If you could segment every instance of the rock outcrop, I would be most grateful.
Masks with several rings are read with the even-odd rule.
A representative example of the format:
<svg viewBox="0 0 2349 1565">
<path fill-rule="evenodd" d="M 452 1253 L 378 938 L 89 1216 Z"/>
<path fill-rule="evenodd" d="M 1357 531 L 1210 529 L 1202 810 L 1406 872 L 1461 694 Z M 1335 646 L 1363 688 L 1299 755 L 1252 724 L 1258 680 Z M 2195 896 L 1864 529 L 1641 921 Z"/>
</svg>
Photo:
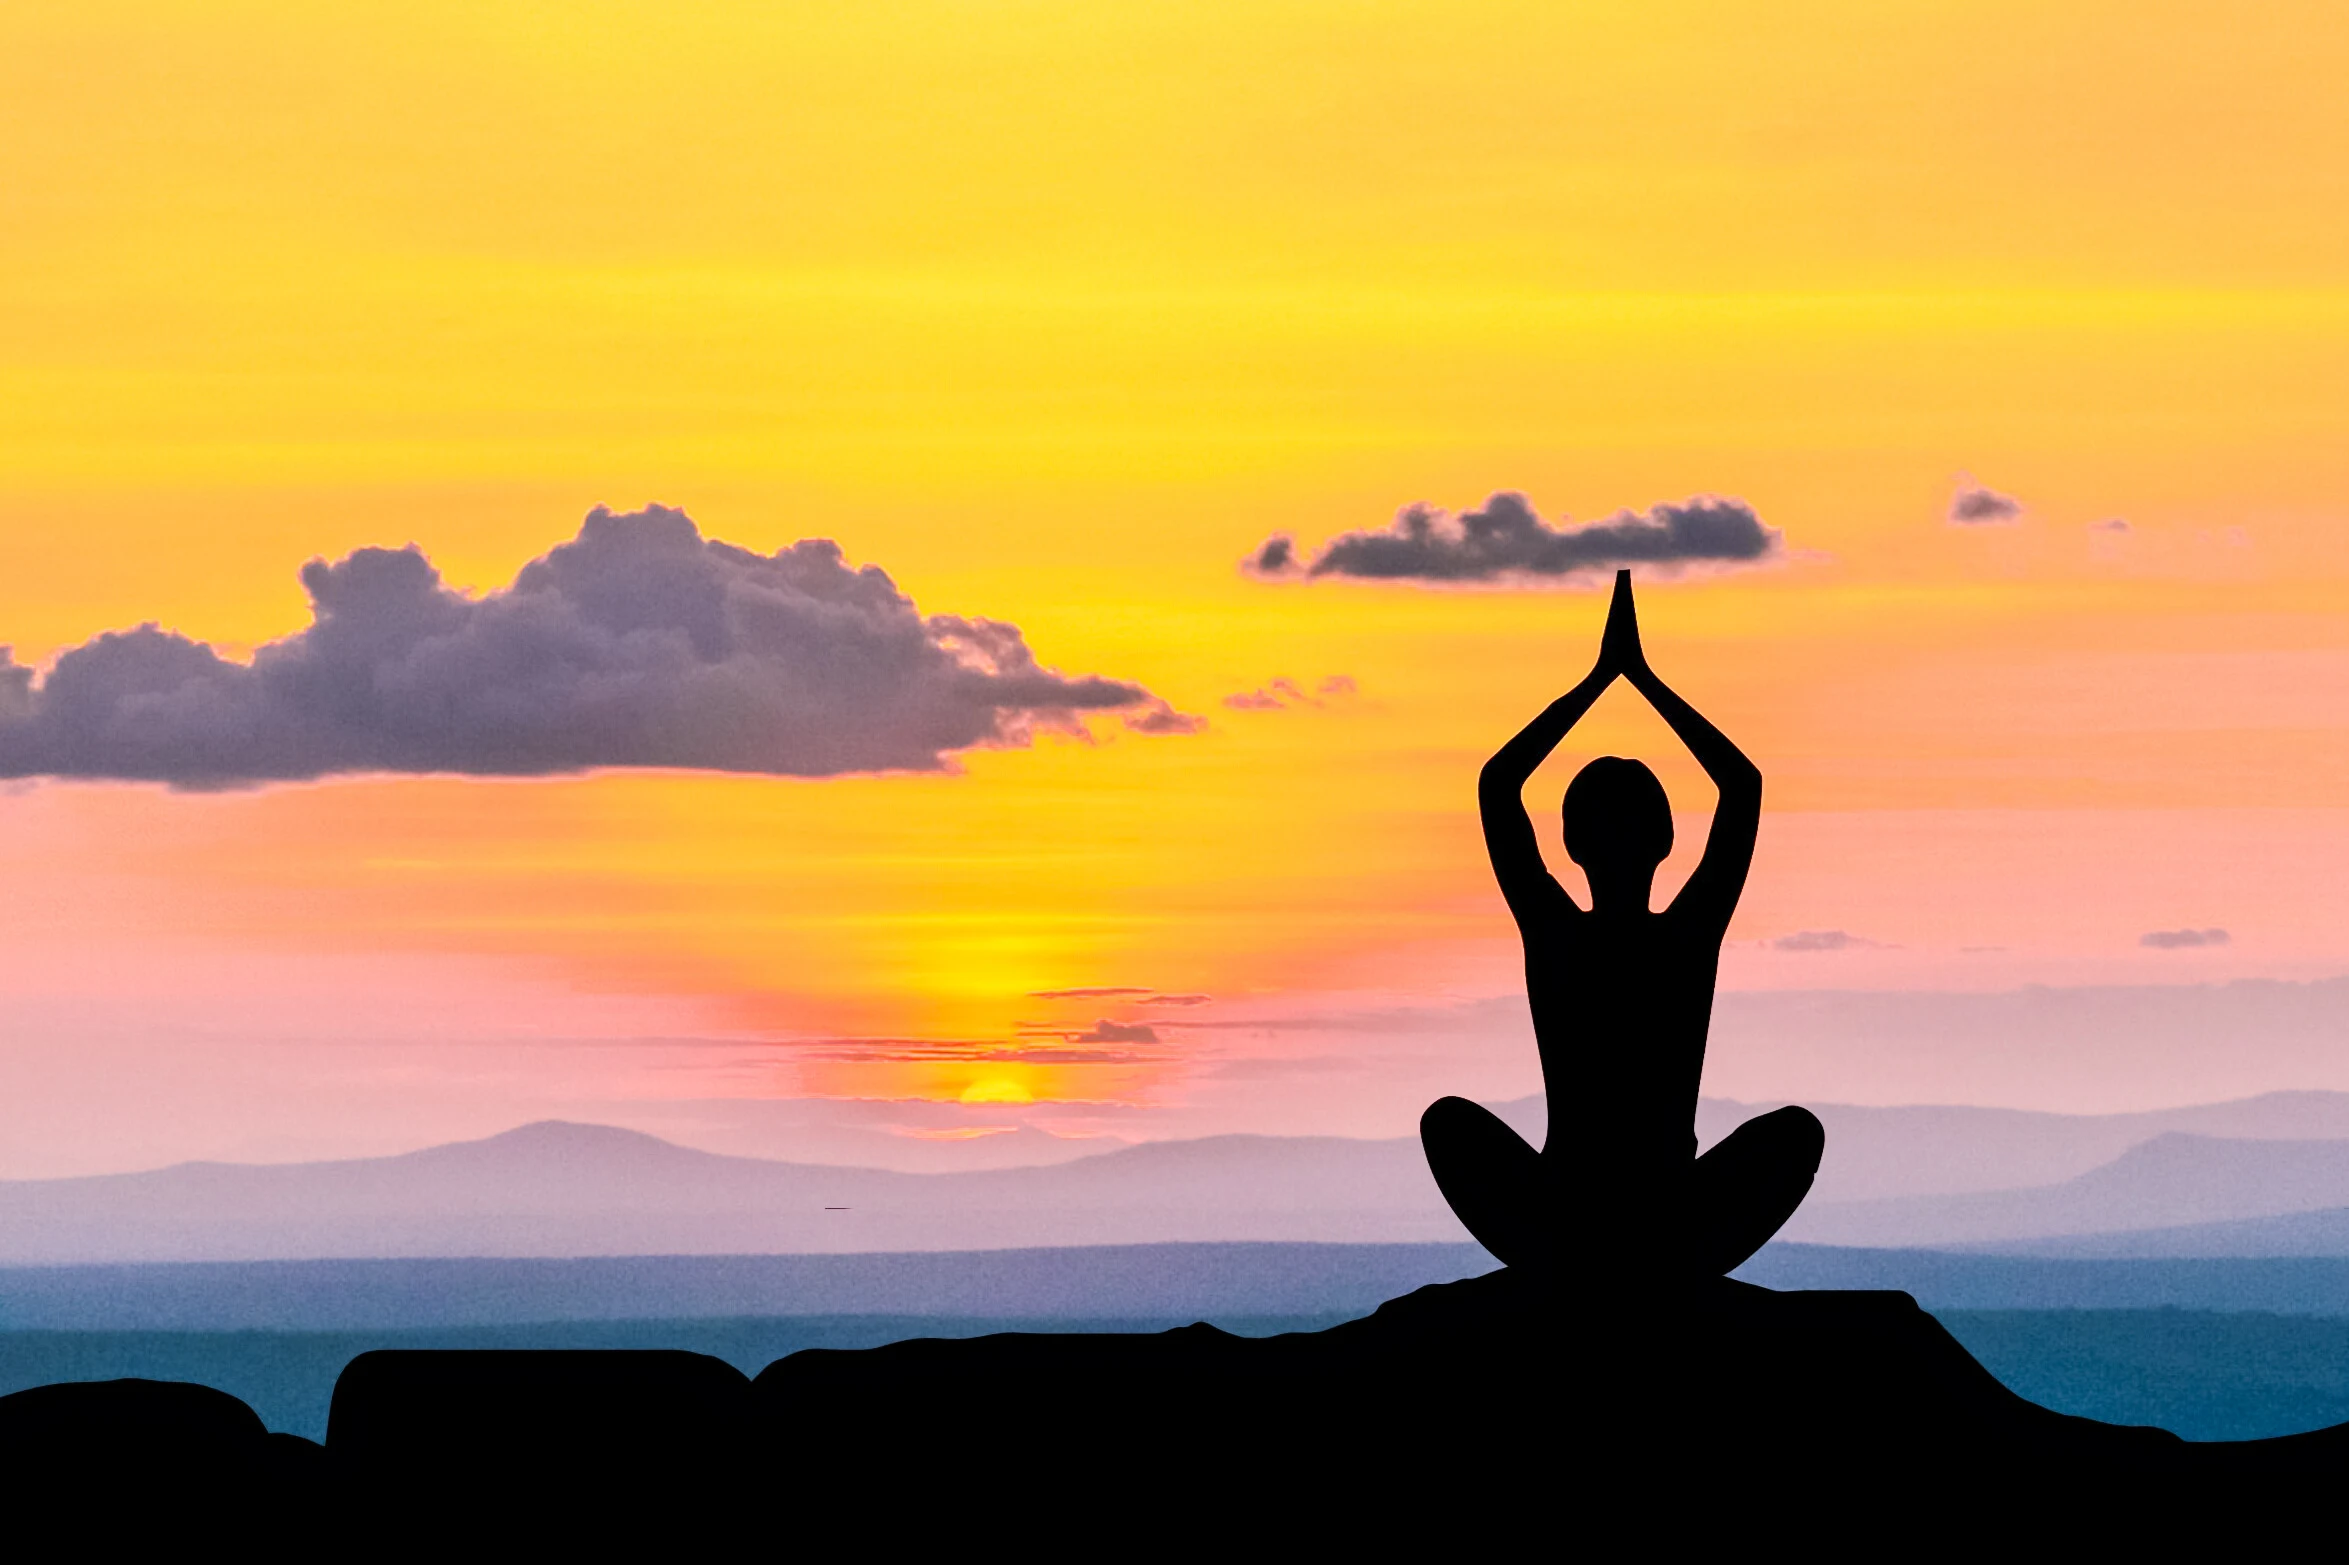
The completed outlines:
<svg viewBox="0 0 2349 1565">
<path fill-rule="evenodd" d="M 667 1519 L 684 1530 L 726 1534 L 797 1518 L 909 1537 L 945 1536 L 956 1519 L 1021 1514 L 1043 1523 L 1113 1527 L 1130 1539 L 1246 1526 L 1326 1536 L 1540 1523 L 1545 1510 L 1630 1518 L 1685 1531 L 1794 1494 L 1961 1507 L 1961 1511 L 2129 1493 L 2211 1497 L 2244 1480 L 2330 1490 L 2349 1470 L 2349 1425 L 2272 1441 L 2210 1444 L 2058 1414 L 2008 1392 L 1905 1293 L 1779 1293 L 1728 1280 L 1635 1296 L 1575 1297 L 1505 1272 L 1422 1289 L 1334 1329 L 1254 1340 L 1201 1324 L 1153 1335 L 1022 1333 L 793 1354 L 749 1380 L 722 1362 L 689 1353 L 373 1352 L 354 1360 L 338 1383 L 326 1447 L 266 1432 L 243 1403 L 202 1387 L 135 1381 L 55 1385 L 0 1398 L 0 1460 L 27 1494 L 83 1482 L 142 1492 L 172 1484 L 295 1513 L 367 1515 L 394 1531 L 458 1513 Z"/>
</svg>

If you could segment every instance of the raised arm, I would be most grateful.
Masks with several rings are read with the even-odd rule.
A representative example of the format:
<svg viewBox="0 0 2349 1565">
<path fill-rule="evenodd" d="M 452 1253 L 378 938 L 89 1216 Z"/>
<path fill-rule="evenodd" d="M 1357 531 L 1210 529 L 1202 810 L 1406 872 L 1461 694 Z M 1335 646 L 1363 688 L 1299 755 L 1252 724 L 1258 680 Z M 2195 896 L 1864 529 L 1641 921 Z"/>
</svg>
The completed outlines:
<svg viewBox="0 0 2349 1565">
<path fill-rule="evenodd" d="M 1545 898 L 1571 898 L 1548 872 L 1522 798 L 1522 787 L 1617 676 L 1603 649 L 1599 664 L 1574 688 L 1549 705 L 1485 764 L 1479 779 L 1479 807 L 1488 853 L 1505 900 L 1521 921 Z"/>
<path fill-rule="evenodd" d="M 1608 626 L 1608 641 L 1615 649 L 1624 678 L 1649 702 L 1699 762 L 1720 793 L 1703 858 L 1673 903 L 1672 912 L 1688 912 L 1725 931 L 1742 892 L 1757 840 L 1762 794 L 1762 773 L 1731 740 L 1664 683 L 1648 665 L 1639 642 L 1628 570 L 1619 572 Z"/>
</svg>

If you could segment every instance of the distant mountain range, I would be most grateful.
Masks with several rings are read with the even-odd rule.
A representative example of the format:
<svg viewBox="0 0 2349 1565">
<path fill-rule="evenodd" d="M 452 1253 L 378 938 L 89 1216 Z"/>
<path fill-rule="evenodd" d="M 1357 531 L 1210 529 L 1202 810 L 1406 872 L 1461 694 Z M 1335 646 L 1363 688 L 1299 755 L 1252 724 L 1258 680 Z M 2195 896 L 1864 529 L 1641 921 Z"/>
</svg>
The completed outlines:
<svg viewBox="0 0 2349 1565">
<path fill-rule="evenodd" d="M 0 1183 L 0 1265 L 387 1257 L 827 1254 L 1208 1242 L 1463 1244 L 1467 1239 L 1436 1191 L 1415 1140 L 1242 1136 L 1150 1143 L 1045 1166 L 923 1175 L 718 1155 L 612 1127 L 546 1121 L 489 1138 L 388 1157 L 280 1166 L 194 1163 L 134 1174 Z M 1829 1149 L 1816 1190 L 1783 1237 L 1797 1242 L 1868 1247 L 2032 1246 L 2047 1255 L 2349 1254 L 2349 1094 L 2299 1093 L 2142 1115 L 2067 1116 L 1955 1107 L 1821 1107 Z M 1706 1100 L 1697 1127 L 1707 1143 L 1767 1106 Z M 1496 1106 L 1533 1140 L 1542 1134 L 1539 1099 Z"/>
<path fill-rule="evenodd" d="M 1410 1143 L 1236 1136 L 1147 1144 L 1053 1166 L 951 1174 L 908 1174 L 717 1156 L 611 1127 L 543 1122 L 485 1139 L 381 1158 L 292 1165 L 187 1164 L 136 1174 L 0 1183 L 0 1264 L 456 1255 L 532 1256 L 858 1252 L 1218 1240 L 1345 1240 L 1458 1243 L 1465 1240 Z"/>
<path fill-rule="evenodd" d="M 1783 1230 L 1788 1240 L 1847 1246 L 1951 1247 L 2197 1226 L 2349 1206 L 2349 1141 L 2241 1140 L 2170 1132 L 2130 1148 L 2111 1162 L 2058 1184 L 2015 1190 L 1807 1204 Z"/>
<path fill-rule="evenodd" d="M 2129 1114 L 2072 1115 L 1961 1106 L 1875 1107 L 1813 1103 L 1827 1131 L 1826 1153 L 1811 1200 L 1829 1202 L 2021 1189 L 2064 1182 L 2114 1161 L 2127 1150 L 2169 1133 L 2242 1140 L 2349 1140 L 2349 1092 L 2277 1092 L 2235 1101 Z M 1707 1146 L 1748 1117 L 1781 1104 L 1701 1100 L 1695 1128 Z M 1539 1127 L 1540 1099 L 1504 1106 Z"/>
</svg>

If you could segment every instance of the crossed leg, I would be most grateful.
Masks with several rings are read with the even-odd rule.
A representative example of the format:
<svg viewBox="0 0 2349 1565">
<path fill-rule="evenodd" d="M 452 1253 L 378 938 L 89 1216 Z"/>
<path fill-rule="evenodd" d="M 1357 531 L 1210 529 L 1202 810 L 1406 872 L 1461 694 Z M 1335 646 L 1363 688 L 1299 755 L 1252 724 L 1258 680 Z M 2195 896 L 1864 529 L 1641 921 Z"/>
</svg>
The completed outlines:
<svg viewBox="0 0 2349 1565">
<path fill-rule="evenodd" d="M 1537 1152 L 1497 1116 L 1464 1098 L 1446 1097 L 1431 1105 L 1421 1119 L 1421 1137 L 1432 1175 L 1455 1214 L 1478 1242 L 1507 1266 L 1542 1270 L 1556 1263 L 1576 1206 L 1587 1208 L 1585 1239 L 1635 1255 L 1643 1253 L 1700 1276 L 1720 1276 L 1746 1261 L 1787 1221 L 1810 1190 L 1824 1147 L 1824 1130 L 1809 1110 L 1789 1106 L 1747 1121 L 1686 1169 L 1678 1188 L 1622 1193 L 1630 1199 L 1612 1212 L 1589 1210 L 1599 1191 L 1576 1192 L 1572 1202 L 1558 1185 L 1562 1160 Z M 1624 1223 L 1649 1230 L 1622 1234 L 1614 1247 L 1606 1244 L 1606 1230 Z"/>
<path fill-rule="evenodd" d="M 1557 1208 L 1551 1197 L 1551 1180 L 1541 1155 L 1503 1121 L 1479 1104 L 1449 1095 L 1436 1101 L 1424 1112 L 1420 1124 L 1422 1144 L 1433 1177 L 1453 1212 L 1479 1243 L 1507 1267 L 1538 1269 L 1550 1263 L 1557 1245 Z"/>
<path fill-rule="evenodd" d="M 1749 1119 L 1693 1163 L 1685 1212 L 1687 1253 L 1692 1269 L 1701 1276 L 1720 1276 L 1736 1268 L 1762 1247 L 1796 1211 L 1812 1185 L 1824 1148 L 1824 1129 L 1812 1113 L 1796 1105 Z"/>
</svg>

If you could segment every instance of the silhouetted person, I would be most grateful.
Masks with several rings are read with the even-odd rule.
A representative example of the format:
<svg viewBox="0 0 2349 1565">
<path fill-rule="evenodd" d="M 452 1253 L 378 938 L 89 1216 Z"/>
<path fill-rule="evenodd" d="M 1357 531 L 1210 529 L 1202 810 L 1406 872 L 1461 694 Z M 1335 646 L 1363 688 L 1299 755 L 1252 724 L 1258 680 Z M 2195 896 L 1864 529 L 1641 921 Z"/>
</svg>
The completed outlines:
<svg viewBox="0 0 2349 1565">
<path fill-rule="evenodd" d="M 1745 1261 L 1788 1219 L 1809 1189 L 1824 1145 L 1819 1122 L 1795 1106 L 1749 1120 L 1700 1159 L 1692 1128 L 1722 942 L 1748 873 L 1759 824 L 1762 775 L 1740 750 L 1653 674 L 1640 645 L 1628 570 L 1619 573 L 1596 667 L 1498 752 L 1480 775 L 1479 806 L 1492 867 L 1523 937 L 1528 993 L 1550 1111 L 1546 1145 L 1539 1154 L 1492 1113 L 1460 1097 L 1441 1098 L 1422 1116 L 1422 1141 L 1437 1184 L 1469 1232 L 1505 1264 L 1549 1271 L 1577 1256 L 1666 1274 L 1719 1275 Z M 1649 909 L 1653 878 L 1674 841 L 1669 802 L 1655 775 L 1640 762 L 1607 756 L 1587 764 L 1565 791 L 1565 849 L 1587 875 L 1592 905 L 1585 911 L 1547 871 L 1520 793 L 1526 781 L 1616 678 L 1626 679 L 1655 708 L 1715 782 L 1721 796 L 1701 862 L 1667 910 Z"/>
</svg>

